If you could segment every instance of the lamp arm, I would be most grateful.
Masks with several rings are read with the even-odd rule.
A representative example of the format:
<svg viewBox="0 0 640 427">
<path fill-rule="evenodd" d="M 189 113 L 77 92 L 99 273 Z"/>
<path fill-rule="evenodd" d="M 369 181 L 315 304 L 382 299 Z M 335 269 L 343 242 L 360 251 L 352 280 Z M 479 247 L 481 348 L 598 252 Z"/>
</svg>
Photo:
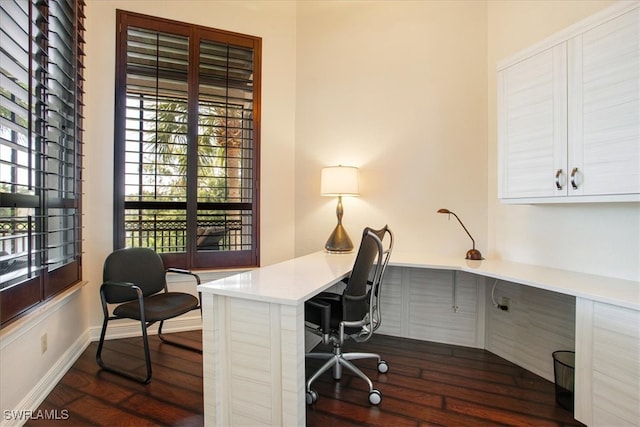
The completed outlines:
<svg viewBox="0 0 640 427">
<path fill-rule="evenodd" d="M 449 211 L 448 213 L 454 216 L 458 221 L 462 227 L 468 235 L 472 241 L 472 247 L 475 251 L 475 241 L 468 230 L 467 229 L 457 215 L 453 212 Z"/>
</svg>

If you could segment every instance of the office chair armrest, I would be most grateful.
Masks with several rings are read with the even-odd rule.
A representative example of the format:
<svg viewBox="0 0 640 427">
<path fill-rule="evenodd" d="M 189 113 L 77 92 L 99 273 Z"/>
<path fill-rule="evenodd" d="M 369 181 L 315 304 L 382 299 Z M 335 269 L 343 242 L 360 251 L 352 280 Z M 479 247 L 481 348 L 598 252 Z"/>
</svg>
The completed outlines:
<svg viewBox="0 0 640 427">
<path fill-rule="evenodd" d="M 320 314 L 320 327 L 323 333 L 324 334 L 328 334 L 330 330 L 331 310 L 331 306 L 329 303 L 318 300 L 311 299 L 305 302 L 306 306 L 317 310 Z"/>
<path fill-rule="evenodd" d="M 194 277 L 198 285 L 202 284 L 201 283 L 200 277 L 195 273 L 192 272 L 188 270 L 175 268 L 169 268 L 165 271 L 167 272 L 190 275 Z"/>
</svg>

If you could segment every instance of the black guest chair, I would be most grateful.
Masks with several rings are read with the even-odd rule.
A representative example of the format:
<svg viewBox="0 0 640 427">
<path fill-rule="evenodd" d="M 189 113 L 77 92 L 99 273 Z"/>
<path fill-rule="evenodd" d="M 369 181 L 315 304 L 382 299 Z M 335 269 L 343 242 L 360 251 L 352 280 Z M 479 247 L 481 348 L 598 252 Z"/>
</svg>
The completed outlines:
<svg viewBox="0 0 640 427">
<path fill-rule="evenodd" d="M 380 391 L 375 389 L 372 382 L 351 360 L 366 358 L 376 358 L 378 372 L 387 373 L 388 365 L 378 354 L 368 353 L 342 353 L 342 347 L 346 338 L 358 342 L 368 341 L 381 324 L 380 298 L 381 284 L 393 247 L 393 235 L 390 229 L 386 226 L 378 231 L 368 227 L 364 229 L 361 242 L 352 271 L 346 281 L 346 286 L 342 294 L 323 292 L 305 303 L 305 320 L 308 329 L 322 337 L 322 343 L 333 345 L 333 353 L 307 353 L 306 358 L 328 359 L 306 382 L 306 404 L 313 404 L 318 398 L 318 393 L 311 389 L 313 382 L 329 369 L 333 368 L 333 378 L 338 381 L 342 375 L 342 367 L 346 367 L 366 381 L 369 387 L 369 402 L 374 405 L 378 405 L 382 398 Z"/>
<path fill-rule="evenodd" d="M 165 271 L 161 257 L 150 248 L 128 248 L 114 251 L 105 260 L 103 272 L 103 283 L 99 289 L 104 316 L 103 324 L 95 360 L 102 369 L 146 384 L 150 382 L 152 374 L 147 328 L 159 321 L 158 337 L 164 342 L 197 352 L 203 352 L 198 348 L 169 340 L 161 333 L 164 321 L 201 308 L 199 299 L 188 293 L 167 291 L 166 272 L 186 274 L 192 275 L 199 286 L 200 280 L 197 275 L 185 270 L 170 268 Z M 118 366 L 106 365 L 103 360 L 102 353 L 108 321 L 118 319 L 132 319 L 140 322 L 142 333 L 146 371 L 146 376 L 142 377 L 129 372 Z M 109 304 L 118 304 L 112 311 L 109 315 Z"/>
</svg>

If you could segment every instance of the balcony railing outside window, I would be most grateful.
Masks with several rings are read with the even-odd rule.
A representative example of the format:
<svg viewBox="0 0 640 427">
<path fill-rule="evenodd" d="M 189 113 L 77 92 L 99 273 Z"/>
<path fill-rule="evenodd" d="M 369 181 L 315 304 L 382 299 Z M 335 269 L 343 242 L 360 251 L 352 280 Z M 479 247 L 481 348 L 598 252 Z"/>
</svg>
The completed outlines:
<svg viewBox="0 0 640 427">
<path fill-rule="evenodd" d="M 161 215 L 153 215 L 151 219 L 125 221 L 126 241 L 126 247 L 149 247 L 160 253 L 186 252 L 187 246 L 187 231 L 186 220 L 164 220 Z M 198 251 L 205 250 L 226 251 L 242 249 L 242 233 L 243 227 L 241 219 L 229 218 L 221 218 L 198 222 L 196 243 Z"/>
<path fill-rule="evenodd" d="M 23 280 L 28 277 L 30 262 L 30 249 L 35 247 L 33 239 L 34 235 L 33 221 L 31 217 L 18 217 L 16 218 L 0 218 L 0 288 L 8 287 Z"/>
</svg>

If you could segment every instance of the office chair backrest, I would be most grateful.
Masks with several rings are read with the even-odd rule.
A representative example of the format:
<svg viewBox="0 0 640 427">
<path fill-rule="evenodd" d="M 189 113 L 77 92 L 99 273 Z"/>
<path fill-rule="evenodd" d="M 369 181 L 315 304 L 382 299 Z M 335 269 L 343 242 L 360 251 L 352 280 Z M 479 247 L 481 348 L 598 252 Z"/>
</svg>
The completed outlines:
<svg viewBox="0 0 640 427">
<path fill-rule="evenodd" d="M 375 230 L 369 227 L 364 229 L 360 247 L 350 276 L 343 294 L 343 319 L 350 321 L 363 319 L 370 310 L 371 296 L 370 291 L 373 291 L 377 297 L 379 281 L 381 279 L 386 260 L 385 253 L 382 242 L 386 233 L 391 233 L 387 226 L 379 230 Z"/>
<path fill-rule="evenodd" d="M 166 283 L 164 266 L 161 257 L 153 250 L 149 248 L 127 248 L 114 251 L 109 255 L 105 261 L 103 271 L 103 282 L 127 282 L 137 285 L 142 291 L 144 296 L 152 295 L 165 289 Z M 137 295 L 129 289 L 115 290 L 111 288 L 105 292 L 105 298 L 108 303 L 119 303 L 136 299 Z"/>
</svg>

